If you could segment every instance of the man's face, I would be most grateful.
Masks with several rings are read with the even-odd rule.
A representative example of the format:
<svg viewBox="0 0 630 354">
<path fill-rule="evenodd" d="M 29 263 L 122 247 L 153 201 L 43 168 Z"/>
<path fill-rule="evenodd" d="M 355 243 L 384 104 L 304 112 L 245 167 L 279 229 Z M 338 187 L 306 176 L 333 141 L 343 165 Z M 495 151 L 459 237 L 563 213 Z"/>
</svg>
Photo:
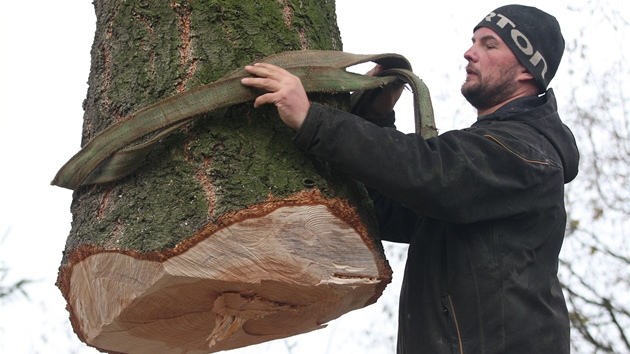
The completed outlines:
<svg viewBox="0 0 630 354">
<path fill-rule="evenodd" d="M 472 39 L 473 45 L 463 54 L 468 63 L 466 70 L 466 79 L 461 88 L 462 95 L 478 110 L 486 110 L 512 98 L 517 88 L 518 77 L 525 69 L 518 61 L 515 55 L 500 37 L 492 30 L 483 26 L 475 31 Z"/>
</svg>

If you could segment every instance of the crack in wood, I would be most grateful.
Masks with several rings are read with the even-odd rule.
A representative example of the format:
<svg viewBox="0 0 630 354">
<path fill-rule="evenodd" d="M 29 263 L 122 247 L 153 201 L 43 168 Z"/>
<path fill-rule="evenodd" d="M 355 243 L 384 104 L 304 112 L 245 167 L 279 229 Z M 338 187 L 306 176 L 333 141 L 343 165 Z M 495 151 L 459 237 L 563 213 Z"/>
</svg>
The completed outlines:
<svg viewBox="0 0 630 354">
<path fill-rule="evenodd" d="M 282 6 L 282 12 L 283 20 L 286 26 L 290 29 L 292 24 L 292 20 L 293 10 L 291 6 L 289 4 L 287 0 L 278 0 L 279 2 Z"/>
<path fill-rule="evenodd" d="M 191 25 L 191 16 L 192 10 L 190 6 L 186 6 L 176 2 L 171 2 L 171 6 L 178 16 L 179 32 L 180 32 L 181 42 L 179 50 L 180 54 L 180 67 L 185 70 L 185 74 L 177 85 L 177 92 L 182 92 L 186 90 L 188 81 L 193 77 L 196 71 L 197 60 L 193 58 L 192 52 Z"/>
<path fill-rule="evenodd" d="M 109 200 L 112 190 L 111 188 L 108 188 L 103 195 L 99 209 L 97 215 L 97 219 L 99 222 L 103 220 L 106 210 L 107 207 L 109 203 Z"/>
</svg>

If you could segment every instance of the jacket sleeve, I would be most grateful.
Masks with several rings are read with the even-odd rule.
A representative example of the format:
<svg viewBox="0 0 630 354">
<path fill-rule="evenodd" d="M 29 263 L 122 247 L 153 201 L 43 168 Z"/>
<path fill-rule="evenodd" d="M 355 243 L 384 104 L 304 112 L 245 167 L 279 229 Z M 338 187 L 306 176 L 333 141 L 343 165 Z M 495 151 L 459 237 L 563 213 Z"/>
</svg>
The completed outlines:
<svg viewBox="0 0 630 354">
<path fill-rule="evenodd" d="M 380 239 L 388 241 L 402 243 L 410 243 L 415 230 L 416 225 L 418 221 L 418 215 L 398 202 L 388 197 L 369 187 L 366 187 L 370 196 L 374 204 L 375 215 L 379 226 Z"/>
<path fill-rule="evenodd" d="M 368 186 L 366 188 L 374 204 L 375 215 L 378 221 L 380 237 L 384 240 L 393 242 L 404 243 L 410 243 L 412 235 L 414 235 L 415 227 L 418 221 L 418 215 L 409 209 L 405 207 L 399 202 L 388 197 Z M 393 110 L 386 116 L 378 119 L 368 120 L 370 122 L 382 128 L 395 128 L 395 114 Z"/>
<path fill-rule="evenodd" d="M 375 191 L 394 200 L 419 215 L 459 223 L 468 223 L 492 218 L 513 216 L 528 211 L 538 194 L 536 189 L 545 173 L 543 164 L 532 163 L 511 151 L 497 138 L 489 138 L 487 134 L 475 133 L 464 130 L 445 133 L 438 137 L 425 140 L 417 134 L 405 134 L 392 128 L 381 128 L 352 114 L 313 103 L 306 119 L 294 138 L 295 143 L 306 152 L 327 161 Z"/>
</svg>

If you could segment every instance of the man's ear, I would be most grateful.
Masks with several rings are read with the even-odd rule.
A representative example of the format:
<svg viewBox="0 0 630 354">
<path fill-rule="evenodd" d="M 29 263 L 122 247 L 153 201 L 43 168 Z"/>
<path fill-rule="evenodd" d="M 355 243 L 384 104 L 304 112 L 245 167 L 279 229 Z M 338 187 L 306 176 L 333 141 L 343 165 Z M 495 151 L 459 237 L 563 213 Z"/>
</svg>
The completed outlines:
<svg viewBox="0 0 630 354">
<path fill-rule="evenodd" d="M 518 77 L 519 82 L 520 81 L 524 81 L 535 80 L 532 74 L 522 65 L 521 66 L 521 72 Z"/>
<path fill-rule="evenodd" d="M 522 71 L 521 72 L 517 77 L 517 81 L 521 83 L 523 85 L 529 88 L 528 90 L 531 90 L 532 95 L 539 91 L 534 76 L 523 67 Z"/>
</svg>

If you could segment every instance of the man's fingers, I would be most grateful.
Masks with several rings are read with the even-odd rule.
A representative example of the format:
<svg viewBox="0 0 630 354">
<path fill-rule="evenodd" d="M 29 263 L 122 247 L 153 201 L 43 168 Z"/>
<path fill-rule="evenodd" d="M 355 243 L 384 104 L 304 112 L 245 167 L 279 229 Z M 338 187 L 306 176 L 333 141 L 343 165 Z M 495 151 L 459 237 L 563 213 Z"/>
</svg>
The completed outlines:
<svg viewBox="0 0 630 354">
<path fill-rule="evenodd" d="M 377 76 L 378 74 L 384 70 L 384 68 L 382 65 L 378 64 L 376 64 L 371 70 L 366 73 L 367 76 Z"/>
<path fill-rule="evenodd" d="M 257 108 L 265 104 L 275 104 L 277 100 L 275 93 L 281 90 L 283 87 L 282 79 L 284 70 L 275 66 L 263 63 L 257 63 L 253 65 L 249 65 L 245 67 L 246 71 L 255 77 L 242 78 L 241 83 L 245 85 L 263 89 L 269 92 L 258 96 L 254 103 L 254 107 Z"/>
<path fill-rule="evenodd" d="M 246 66 L 245 68 L 247 72 L 254 76 L 262 78 L 267 78 L 272 80 L 281 81 L 285 78 L 291 75 L 288 71 L 280 67 L 271 64 L 265 63 L 257 63 L 255 64 Z"/>
<path fill-rule="evenodd" d="M 241 83 L 248 86 L 264 89 L 267 91 L 273 92 L 277 91 L 280 87 L 279 83 L 275 80 L 273 80 L 266 78 L 261 78 L 255 77 L 257 78 L 245 78 L 241 79 Z"/>
<path fill-rule="evenodd" d="M 255 100 L 254 103 L 254 108 L 258 108 L 266 104 L 275 104 L 276 102 L 275 98 L 273 93 L 269 93 L 258 96 Z"/>
<path fill-rule="evenodd" d="M 289 72 L 283 69 L 273 65 L 264 63 L 257 63 L 257 64 L 246 66 L 245 68 L 248 73 L 255 77 L 245 78 L 241 80 L 242 84 L 263 89 L 270 92 L 275 92 L 280 90 L 283 86 L 285 81 L 286 81 L 292 76 Z"/>
<path fill-rule="evenodd" d="M 246 66 L 245 70 L 254 77 L 242 78 L 241 83 L 246 86 L 254 87 L 264 89 L 267 93 L 258 96 L 254 102 L 254 107 L 257 108 L 266 104 L 274 104 L 277 108 L 281 119 L 289 126 L 294 129 L 299 129 L 308 113 L 310 107 L 310 103 L 300 79 L 284 69 L 271 64 L 261 63 Z"/>
</svg>

